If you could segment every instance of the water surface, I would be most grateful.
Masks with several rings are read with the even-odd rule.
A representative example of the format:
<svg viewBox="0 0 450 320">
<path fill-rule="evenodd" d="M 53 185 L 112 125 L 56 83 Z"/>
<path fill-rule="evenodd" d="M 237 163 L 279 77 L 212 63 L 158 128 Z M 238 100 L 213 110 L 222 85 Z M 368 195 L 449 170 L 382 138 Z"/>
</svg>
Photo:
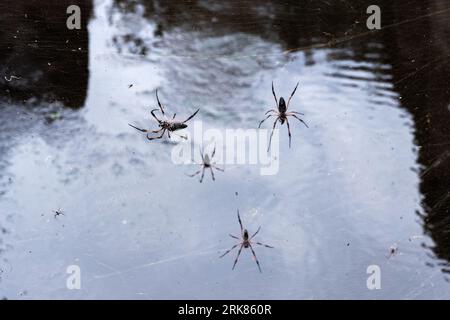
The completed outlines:
<svg viewBox="0 0 450 320">
<path fill-rule="evenodd" d="M 21 79 L 1 80 L 0 167 L 0 295 L 9 299 L 59 298 L 192 299 L 332 299 L 395 299 L 449 298 L 447 277 L 450 252 L 447 234 L 449 227 L 449 64 L 448 9 L 444 1 L 422 1 L 408 1 L 408 7 L 383 3 L 383 30 L 369 33 L 365 27 L 365 1 L 334 4 L 295 0 L 282 4 L 273 1 L 183 2 L 123 1 L 80 1 L 84 22 L 82 30 L 72 33 L 65 28 L 64 1 L 46 8 L 51 14 L 43 15 L 36 3 L 17 1 L 2 22 L 0 69 L 5 76 L 15 75 Z M 280 129 L 280 170 L 275 176 L 261 176 L 257 165 L 226 165 L 225 173 L 217 172 L 213 182 L 207 174 L 203 183 L 186 176 L 198 167 L 172 164 L 171 151 L 176 144 L 166 140 L 150 141 L 126 124 L 146 126 L 152 122 L 148 111 L 155 106 L 155 89 L 168 109 L 183 118 L 201 108 L 196 120 L 222 132 L 230 128 L 256 128 L 268 108 L 274 105 L 270 84 L 274 82 L 279 96 L 287 97 L 297 82 L 301 82 L 291 108 L 303 112 L 310 129 L 291 120 L 292 145 L 289 149 L 286 127 Z M 239 208 L 244 224 L 251 232 L 262 226 L 257 239 L 276 248 L 255 248 L 263 271 L 260 275 L 248 249 L 243 251 L 235 270 L 231 270 L 236 251 L 219 260 L 218 256 L 236 242 L 227 233 L 240 233 L 235 210 Z M 66 289 L 66 267 L 74 264 L 80 266 L 82 274 L 81 290 Z M 382 290 L 367 290 L 367 269 L 371 264 L 381 267 Z M 54 211 L 60 209 L 66 214 L 55 218 Z M 45 30 L 46 23 L 54 26 L 51 32 Z"/>
</svg>

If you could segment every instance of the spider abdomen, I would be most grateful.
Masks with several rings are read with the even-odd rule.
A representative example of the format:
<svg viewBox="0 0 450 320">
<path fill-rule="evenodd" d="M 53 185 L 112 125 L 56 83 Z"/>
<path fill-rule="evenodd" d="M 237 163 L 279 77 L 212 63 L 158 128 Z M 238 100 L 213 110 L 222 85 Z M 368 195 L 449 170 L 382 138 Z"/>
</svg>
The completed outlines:
<svg viewBox="0 0 450 320">
<path fill-rule="evenodd" d="M 279 102 L 278 109 L 280 113 L 285 113 L 287 109 L 285 101 L 283 97 L 280 97 Z"/>
<path fill-rule="evenodd" d="M 174 131 L 186 128 L 187 126 L 186 124 L 179 122 L 175 122 L 170 124 L 169 125 L 168 130 L 170 131 Z"/>
</svg>

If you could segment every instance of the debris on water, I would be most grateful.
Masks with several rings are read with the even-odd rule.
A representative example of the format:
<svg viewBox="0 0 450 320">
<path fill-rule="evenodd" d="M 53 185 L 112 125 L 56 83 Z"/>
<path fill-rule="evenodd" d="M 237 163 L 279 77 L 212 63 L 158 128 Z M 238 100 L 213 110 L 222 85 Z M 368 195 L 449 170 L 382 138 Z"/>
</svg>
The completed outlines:
<svg viewBox="0 0 450 320">
<path fill-rule="evenodd" d="M 14 79 L 18 80 L 22 78 L 21 77 L 12 75 L 8 78 L 5 74 L 4 79 L 9 82 L 10 82 Z"/>
<path fill-rule="evenodd" d="M 56 111 L 57 112 L 53 112 L 46 115 L 45 118 L 46 119 L 48 123 L 52 123 L 54 121 L 62 119 L 62 116 L 60 112 Z"/>
<path fill-rule="evenodd" d="M 25 291 L 21 291 L 16 295 L 20 296 L 24 296 L 27 295 L 27 291 L 26 290 Z"/>
<path fill-rule="evenodd" d="M 423 236 L 419 235 L 415 235 L 408 238 L 410 239 L 408 239 L 410 242 L 414 240 L 423 238 Z"/>
</svg>

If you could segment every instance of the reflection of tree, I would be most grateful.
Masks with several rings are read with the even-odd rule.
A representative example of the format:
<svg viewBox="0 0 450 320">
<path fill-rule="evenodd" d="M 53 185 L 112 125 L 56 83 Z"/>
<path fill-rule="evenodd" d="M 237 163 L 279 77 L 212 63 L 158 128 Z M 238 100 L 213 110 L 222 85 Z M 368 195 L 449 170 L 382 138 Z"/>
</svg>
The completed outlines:
<svg viewBox="0 0 450 320">
<path fill-rule="evenodd" d="M 0 91 L 2 95 L 14 100 L 27 100 L 31 98 L 42 98 L 59 100 L 71 107 L 82 107 L 86 96 L 88 73 L 88 37 L 87 24 L 92 8 L 91 0 L 52 0 L 43 2 L 39 0 L 3 0 L 0 6 L 2 25 L 0 32 Z M 82 26 L 81 30 L 69 30 L 66 26 L 66 8 L 72 4 L 76 4 L 81 8 Z M 5 81 L 5 76 L 9 80 L 9 76 L 17 76 L 21 78 Z"/>
<path fill-rule="evenodd" d="M 410 110 L 415 122 L 415 137 L 419 150 L 419 161 L 422 166 L 420 190 L 424 197 L 422 202 L 424 210 L 423 218 L 425 231 L 432 237 L 435 243 L 433 250 L 438 257 L 450 261 L 450 112 L 449 108 L 450 102 L 450 30 L 448 22 L 450 18 L 450 10 L 445 13 L 439 14 L 421 19 L 393 28 L 391 32 L 386 32 L 386 43 L 389 47 L 393 69 L 395 89 L 402 95 L 402 104 Z M 393 22 L 405 21 L 428 13 L 437 12 L 449 7 L 447 0 L 429 0 L 427 1 L 416 1 L 413 7 L 410 2 L 401 5 L 397 1 L 393 11 Z"/>
</svg>

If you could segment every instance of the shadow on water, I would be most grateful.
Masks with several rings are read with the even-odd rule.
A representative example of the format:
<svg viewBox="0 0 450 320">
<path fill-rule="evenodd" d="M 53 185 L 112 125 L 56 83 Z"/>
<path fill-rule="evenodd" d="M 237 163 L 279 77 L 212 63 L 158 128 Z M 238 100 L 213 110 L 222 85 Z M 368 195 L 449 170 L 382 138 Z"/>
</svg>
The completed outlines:
<svg viewBox="0 0 450 320">
<path fill-rule="evenodd" d="M 450 6 L 448 1 L 442 0 L 416 1 L 413 7 L 409 1 L 401 5 L 399 1 L 393 5 L 392 16 L 392 23 L 397 23 L 421 16 L 426 16 L 413 22 L 397 26 L 384 34 L 386 45 L 389 49 L 395 90 L 399 92 L 402 98 L 402 106 L 408 109 L 413 116 L 415 128 L 415 140 L 418 150 L 418 161 L 422 166 L 419 173 L 421 181 L 420 190 L 423 196 L 422 202 L 423 212 L 422 216 L 425 231 L 434 241 L 432 248 L 438 258 L 450 261 L 450 80 Z M 444 263 L 443 271 L 449 273 L 448 263 Z"/>
</svg>

